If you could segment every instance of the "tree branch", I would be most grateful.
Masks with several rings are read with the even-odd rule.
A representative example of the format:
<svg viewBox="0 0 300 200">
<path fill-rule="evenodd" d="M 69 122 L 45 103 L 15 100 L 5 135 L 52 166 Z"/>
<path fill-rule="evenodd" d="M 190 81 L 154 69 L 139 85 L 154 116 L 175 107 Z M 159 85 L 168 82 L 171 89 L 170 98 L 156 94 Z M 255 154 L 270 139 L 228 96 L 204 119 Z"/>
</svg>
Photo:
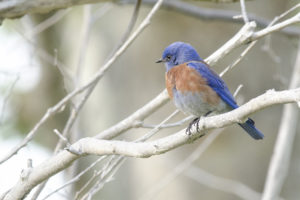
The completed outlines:
<svg viewBox="0 0 300 200">
<path fill-rule="evenodd" d="M 4 198 L 6 200 L 12 200 L 21 199 L 35 187 L 35 186 L 51 176 L 68 167 L 70 164 L 81 156 L 93 154 L 94 155 L 116 155 L 114 154 L 136 157 L 147 157 L 164 153 L 182 145 L 186 143 L 192 142 L 201 136 L 202 131 L 211 129 L 224 127 L 234 123 L 241 122 L 249 115 L 262 109 L 273 105 L 286 103 L 299 102 L 300 100 L 300 89 L 290 89 L 292 90 L 278 91 L 268 91 L 264 94 L 259 96 L 238 108 L 230 112 L 215 116 L 208 117 L 200 119 L 199 128 L 200 132 L 196 132 L 196 127 L 192 127 L 191 136 L 187 135 L 184 130 L 169 136 L 149 142 L 133 142 L 119 141 L 101 140 L 94 138 L 84 138 L 73 144 L 70 148 L 71 151 L 81 152 L 80 155 L 73 154 L 65 150 L 49 159 L 35 168 L 33 168 L 31 172 L 26 178 L 21 180 L 8 192 Z"/>
<path fill-rule="evenodd" d="M 91 3 L 104 2 L 108 0 L 75 0 L 77 1 L 71 0 L 7 0 L 5 1 L 1 1 L 0 4 L 0 17 L 5 18 L 15 18 L 20 17 L 26 14 L 37 13 L 47 13 L 54 10 L 59 9 L 70 7 L 77 5 L 87 4 Z"/>
<path fill-rule="evenodd" d="M 181 13 L 185 15 L 195 17 L 204 20 L 216 20 L 234 23 L 238 23 L 240 24 L 244 22 L 242 18 L 235 19 L 235 15 L 236 16 L 240 15 L 240 12 L 233 10 L 229 10 L 209 8 L 205 8 L 181 1 L 175 0 L 171 0 L 167 1 L 164 1 L 164 2 L 162 6 L 163 8 L 173 10 L 177 12 Z M 249 21 L 255 21 L 258 27 L 264 28 L 268 26 L 268 25 L 272 22 L 268 20 L 254 14 L 248 13 L 248 17 Z M 300 29 L 296 27 L 288 27 L 283 30 L 281 30 L 281 32 L 288 35 L 289 36 L 299 36 L 300 32 Z M 143 3 L 146 4 L 150 5 L 154 4 L 157 0 L 143 0 Z M 120 2 L 123 3 L 133 3 L 136 1 L 134 0 L 124 0 Z"/>
<path fill-rule="evenodd" d="M 299 11 L 296 15 L 282 22 L 266 28 L 253 34 L 252 38 L 250 39 L 255 40 L 256 40 L 260 38 L 265 36 L 266 35 L 279 30 L 296 23 L 299 23 L 300 21 L 300 13 Z"/>
</svg>

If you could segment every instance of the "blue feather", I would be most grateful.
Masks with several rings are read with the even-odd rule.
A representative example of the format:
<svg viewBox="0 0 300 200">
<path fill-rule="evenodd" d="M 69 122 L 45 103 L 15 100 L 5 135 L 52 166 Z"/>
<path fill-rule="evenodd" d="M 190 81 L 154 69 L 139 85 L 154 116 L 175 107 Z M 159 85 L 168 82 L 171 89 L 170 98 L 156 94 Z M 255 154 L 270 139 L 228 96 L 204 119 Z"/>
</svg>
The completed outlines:
<svg viewBox="0 0 300 200">
<path fill-rule="evenodd" d="M 219 95 L 221 99 L 233 109 L 239 108 L 235 101 L 234 98 L 230 92 L 224 81 L 220 78 L 220 76 L 210 69 L 210 67 L 205 63 L 201 61 L 197 62 L 189 62 L 188 65 L 189 66 L 195 69 L 200 73 L 202 77 L 206 79 L 208 85 Z M 248 120 L 244 123 L 239 123 L 239 124 L 249 135 L 255 139 L 263 139 L 264 135 L 255 127 L 254 122 L 252 119 L 248 118 Z"/>
<path fill-rule="evenodd" d="M 264 137 L 263 133 L 256 128 L 254 124 L 254 122 L 251 118 L 247 118 L 249 119 L 244 123 L 239 123 L 239 127 L 240 126 L 252 137 L 257 140 L 259 139 L 263 139 Z"/>
<path fill-rule="evenodd" d="M 189 62 L 188 65 L 189 66 L 195 69 L 200 73 L 203 78 L 205 78 L 209 86 L 220 96 L 222 100 L 226 103 L 233 109 L 238 108 L 238 106 L 235 101 L 234 98 L 230 92 L 224 81 L 220 78 L 220 76 L 210 69 L 210 68 L 206 63 L 202 62 Z"/>
</svg>

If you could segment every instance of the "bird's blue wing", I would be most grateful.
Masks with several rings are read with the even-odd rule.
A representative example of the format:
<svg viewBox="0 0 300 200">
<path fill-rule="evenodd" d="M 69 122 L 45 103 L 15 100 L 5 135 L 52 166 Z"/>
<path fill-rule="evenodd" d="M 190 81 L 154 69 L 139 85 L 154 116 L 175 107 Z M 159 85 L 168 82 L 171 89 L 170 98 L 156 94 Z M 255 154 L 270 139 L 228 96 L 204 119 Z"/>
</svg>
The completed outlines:
<svg viewBox="0 0 300 200">
<path fill-rule="evenodd" d="M 189 61 L 188 66 L 193 68 L 197 70 L 201 75 L 202 77 L 206 79 L 207 83 L 220 97 L 220 98 L 232 108 L 234 109 L 238 107 L 238 106 L 235 101 L 226 84 L 225 83 L 218 74 L 217 74 L 205 63 L 200 61 L 198 62 L 190 62 Z"/>
</svg>

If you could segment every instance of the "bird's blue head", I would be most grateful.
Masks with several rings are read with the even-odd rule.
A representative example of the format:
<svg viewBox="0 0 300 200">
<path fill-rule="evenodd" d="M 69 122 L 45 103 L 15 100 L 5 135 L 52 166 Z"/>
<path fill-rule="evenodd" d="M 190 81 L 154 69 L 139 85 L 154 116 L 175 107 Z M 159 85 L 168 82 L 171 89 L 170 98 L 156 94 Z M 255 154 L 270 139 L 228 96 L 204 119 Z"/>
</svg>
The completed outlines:
<svg viewBox="0 0 300 200">
<path fill-rule="evenodd" d="M 174 42 L 165 49 L 162 55 L 162 58 L 156 62 L 159 63 L 164 62 L 166 67 L 166 71 L 168 71 L 173 67 L 177 65 L 182 64 L 186 62 L 193 61 L 200 61 L 202 60 L 194 48 L 189 44 L 182 42 Z"/>
</svg>

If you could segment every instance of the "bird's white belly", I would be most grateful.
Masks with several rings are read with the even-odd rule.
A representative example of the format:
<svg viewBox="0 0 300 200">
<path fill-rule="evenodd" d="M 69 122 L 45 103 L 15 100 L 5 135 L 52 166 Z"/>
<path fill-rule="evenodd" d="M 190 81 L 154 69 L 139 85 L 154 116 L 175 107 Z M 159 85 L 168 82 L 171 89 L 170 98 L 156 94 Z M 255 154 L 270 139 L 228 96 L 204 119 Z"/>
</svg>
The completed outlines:
<svg viewBox="0 0 300 200">
<path fill-rule="evenodd" d="M 219 104 L 217 105 L 212 105 L 204 101 L 204 99 L 201 93 L 190 92 L 186 92 L 182 93 L 174 89 L 173 92 L 173 98 L 175 106 L 180 110 L 186 114 L 191 114 L 199 117 L 211 112 L 220 113 L 230 110 L 228 106 L 221 99 Z"/>
</svg>

